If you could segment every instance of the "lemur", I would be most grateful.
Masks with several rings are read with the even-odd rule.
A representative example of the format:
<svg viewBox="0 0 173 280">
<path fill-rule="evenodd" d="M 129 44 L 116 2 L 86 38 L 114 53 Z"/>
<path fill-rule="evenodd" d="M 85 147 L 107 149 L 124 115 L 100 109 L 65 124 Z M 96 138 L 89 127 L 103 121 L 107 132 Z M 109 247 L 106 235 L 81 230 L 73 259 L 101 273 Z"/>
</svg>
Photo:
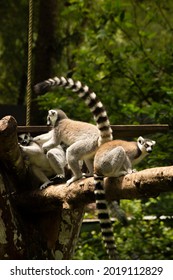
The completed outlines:
<svg viewBox="0 0 173 280">
<path fill-rule="evenodd" d="M 81 172 L 78 166 L 78 159 L 88 159 L 91 154 L 94 158 L 93 167 L 92 169 L 91 164 L 89 170 L 93 170 L 95 190 L 94 191 L 96 199 L 96 206 L 98 210 L 98 218 L 100 222 L 102 235 L 106 249 L 110 259 L 117 259 L 117 252 L 113 234 L 113 229 L 109 215 L 108 207 L 105 195 L 104 184 L 104 177 L 117 177 L 133 172 L 132 168 L 132 164 L 136 163 L 143 159 L 151 151 L 156 142 L 149 139 L 145 139 L 140 136 L 136 142 L 117 140 L 113 140 L 112 131 L 107 114 L 102 104 L 98 99 L 95 93 L 89 90 L 88 86 L 84 85 L 79 81 L 75 82 L 71 78 L 67 79 L 63 77 L 60 78 L 56 77 L 55 78 L 46 80 L 40 83 L 35 85 L 34 90 L 38 93 L 43 93 L 47 92 L 53 88 L 61 86 L 68 89 L 68 88 L 77 93 L 79 97 L 83 99 L 92 112 L 98 128 L 88 123 L 74 121 L 70 119 L 59 110 L 53 112 L 53 113 L 57 119 L 54 125 L 52 139 L 43 145 L 46 149 L 58 144 L 59 137 L 69 145 L 67 156 L 67 161 L 74 174 L 74 175 L 68 184 L 73 182 L 81 177 Z"/>
<path fill-rule="evenodd" d="M 40 189 L 43 189 L 52 184 L 54 184 L 58 182 L 60 183 L 65 176 L 65 168 L 66 162 L 65 153 L 61 146 L 60 145 L 48 151 L 47 154 L 44 153 L 42 148 L 42 144 L 47 141 L 52 137 L 52 130 L 47 133 L 36 136 L 33 139 L 29 133 L 23 134 L 18 135 L 18 139 L 20 147 L 25 156 L 27 156 L 32 171 L 35 175 L 41 184 Z"/>
<path fill-rule="evenodd" d="M 93 176 L 93 161 L 95 152 L 98 147 L 99 134 L 99 130 L 95 125 L 78 121 L 71 120 L 67 116 L 62 110 L 51 109 L 48 114 L 49 118 L 55 118 L 56 120 L 53 131 L 53 136 L 50 140 L 43 144 L 43 149 L 45 152 L 55 146 L 60 145 L 58 144 L 63 143 L 68 147 L 66 151 L 66 157 L 68 165 L 73 173 L 73 177 L 67 181 L 67 185 L 69 185 L 73 182 L 81 178 L 82 176 L 82 172 L 80 166 L 80 160 L 84 160 L 89 172 L 88 176 Z"/>
</svg>

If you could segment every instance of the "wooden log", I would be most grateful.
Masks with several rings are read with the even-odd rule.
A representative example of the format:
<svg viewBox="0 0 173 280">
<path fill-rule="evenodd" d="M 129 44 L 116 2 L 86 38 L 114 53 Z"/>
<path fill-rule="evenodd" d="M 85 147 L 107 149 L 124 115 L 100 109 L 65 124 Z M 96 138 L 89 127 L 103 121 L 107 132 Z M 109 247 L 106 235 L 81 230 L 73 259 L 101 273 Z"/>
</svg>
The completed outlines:
<svg viewBox="0 0 173 280">
<path fill-rule="evenodd" d="M 165 133 L 169 131 L 169 125 L 165 124 L 147 124 L 143 125 L 114 125 L 110 126 L 112 127 L 114 139 L 120 138 L 139 137 L 139 136 L 152 135 L 156 133 Z"/>
</svg>

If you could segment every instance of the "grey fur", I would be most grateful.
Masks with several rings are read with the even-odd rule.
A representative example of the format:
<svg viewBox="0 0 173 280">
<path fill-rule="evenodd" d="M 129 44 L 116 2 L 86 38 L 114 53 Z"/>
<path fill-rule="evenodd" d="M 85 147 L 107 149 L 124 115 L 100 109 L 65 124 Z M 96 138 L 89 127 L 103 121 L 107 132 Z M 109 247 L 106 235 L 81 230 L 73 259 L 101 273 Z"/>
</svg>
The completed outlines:
<svg viewBox="0 0 173 280">
<path fill-rule="evenodd" d="M 37 136 L 34 138 L 24 135 L 26 134 L 19 135 L 19 140 L 21 144 L 22 142 L 23 143 L 21 139 L 27 139 L 28 143 L 28 144 L 24 146 L 20 144 L 20 147 L 25 156 L 27 156 L 29 161 L 30 166 L 32 171 L 41 183 L 44 184 L 44 187 L 48 186 L 48 184 L 54 182 L 49 180 L 49 178 L 55 176 L 64 177 L 65 173 L 64 169 L 66 164 L 65 153 L 61 146 L 60 145 L 54 148 L 47 151 L 47 154 L 45 154 L 42 148 L 42 144 L 46 141 L 50 139 L 51 136 L 52 138 L 52 133 L 50 130 L 50 132 Z M 43 189 L 43 184 L 42 187 Z"/>
</svg>

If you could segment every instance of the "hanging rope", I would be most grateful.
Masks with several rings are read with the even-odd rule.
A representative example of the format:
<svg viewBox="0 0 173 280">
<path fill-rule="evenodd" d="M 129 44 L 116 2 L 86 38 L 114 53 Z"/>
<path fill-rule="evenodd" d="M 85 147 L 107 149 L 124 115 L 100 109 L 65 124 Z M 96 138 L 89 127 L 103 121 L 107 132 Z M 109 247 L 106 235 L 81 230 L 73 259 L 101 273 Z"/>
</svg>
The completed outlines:
<svg viewBox="0 0 173 280">
<path fill-rule="evenodd" d="M 28 60 L 27 77 L 27 84 L 26 101 L 26 126 L 29 126 L 30 124 L 31 106 L 31 96 L 32 78 L 32 28 L 33 22 L 32 24 L 33 14 L 33 0 L 29 0 L 29 20 L 28 37 Z"/>
</svg>

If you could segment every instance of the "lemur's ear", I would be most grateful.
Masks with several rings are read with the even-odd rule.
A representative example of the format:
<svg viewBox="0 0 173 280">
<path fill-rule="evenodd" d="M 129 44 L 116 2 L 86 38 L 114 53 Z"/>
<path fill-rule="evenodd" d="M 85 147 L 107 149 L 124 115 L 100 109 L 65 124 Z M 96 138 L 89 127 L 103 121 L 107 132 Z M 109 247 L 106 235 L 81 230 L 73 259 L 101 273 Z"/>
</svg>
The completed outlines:
<svg viewBox="0 0 173 280">
<path fill-rule="evenodd" d="M 139 138 L 138 136 L 137 142 L 138 142 L 142 145 L 144 143 L 144 139 L 141 135 Z"/>
</svg>

